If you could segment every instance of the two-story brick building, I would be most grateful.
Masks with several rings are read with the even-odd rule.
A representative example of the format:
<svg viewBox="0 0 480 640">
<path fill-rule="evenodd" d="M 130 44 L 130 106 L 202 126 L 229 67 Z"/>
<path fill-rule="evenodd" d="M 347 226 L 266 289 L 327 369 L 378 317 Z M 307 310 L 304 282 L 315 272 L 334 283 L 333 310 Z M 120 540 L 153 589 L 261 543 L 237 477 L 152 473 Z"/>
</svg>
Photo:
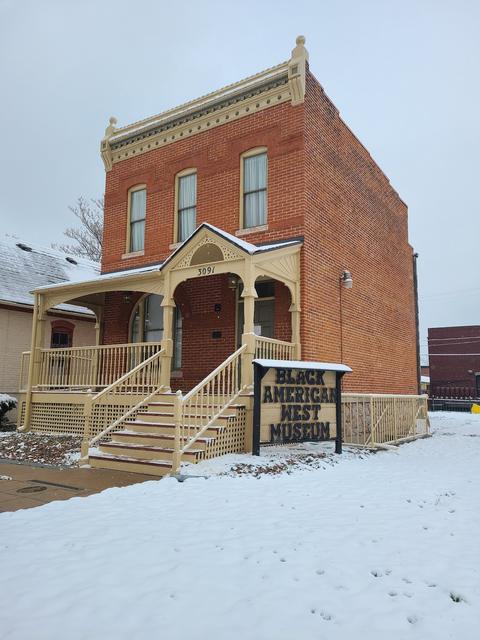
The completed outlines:
<svg viewBox="0 0 480 640">
<path fill-rule="evenodd" d="M 418 389 L 418 368 L 414 253 L 408 242 L 407 208 L 376 163 L 340 117 L 338 111 L 310 71 L 304 37 L 299 37 L 288 61 L 191 102 L 119 129 L 112 117 L 100 147 L 106 171 L 104 245 L 101 277 L 80 284 L 39 289 L 36 293 L 38 319 L 51 305 L 74 300 L 97 313 L 100 344 L 68 366 L 55 388 L 49 376 L 48 354 L 39 353 L 41 326 L 33 339 L 29 384 L 20 418 L 25 426 L 45 425 L 46 403 L 61 422 L 67 414 L 81 426 L 86 388 L 98 392 L 93 401 L 93 434 L 116 415 L 117 400 L 125 408 L 141 403 L 153 389 L 156 374 L 165 394 L 180 388 L 185 393 L 224 374 L 223 385 L 211 392 L 216 397 L 248 395 L 252 382 L 251 360 L 257 356 L 347 363 L 353 370 L 346 383 L 351 392 L 414 394 Z M 138 364 L 142 373 L 128 402 L 119 392 L 100 416 L 95 417 L 100 401 L 116 390 L 102 391 Z M 44 394 L 57 389 L 53 397 Z"/>
</svg>

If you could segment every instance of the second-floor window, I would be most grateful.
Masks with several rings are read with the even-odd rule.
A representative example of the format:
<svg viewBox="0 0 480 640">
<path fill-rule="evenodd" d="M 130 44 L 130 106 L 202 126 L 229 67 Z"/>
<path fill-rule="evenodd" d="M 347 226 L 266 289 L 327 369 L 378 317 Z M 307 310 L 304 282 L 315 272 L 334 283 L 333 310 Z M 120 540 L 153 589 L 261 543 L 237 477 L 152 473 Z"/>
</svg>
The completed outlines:
<svg viewBox="0 0 480 640">
<path fill-rule="evenodd" d="M 197 176 L 195 172 L 191 172 L 186 175 L 181 175 L 177 177 L 177 199 L 178 207 L 177 214 L 178 234 L 177 241 L 181 242 L 187 239 L 194 231 L 196 227 L 196 203 L 197 181 Z"/>
<path fill-rule="evenodd" d="M 142 187 L 132 189 L 129 193 L 129 242 L 128 251 L 131 252 L 144 251 L 145 222 L 146 212 L 146 189 Z"/>
<path fill-rule="evenodd" d="M 266 224 L 267 216 L 267 156 L 266 152 L 261 152 L 243 157 L 243 227 L 247 228 L 260 226 Z"/>
</svg>

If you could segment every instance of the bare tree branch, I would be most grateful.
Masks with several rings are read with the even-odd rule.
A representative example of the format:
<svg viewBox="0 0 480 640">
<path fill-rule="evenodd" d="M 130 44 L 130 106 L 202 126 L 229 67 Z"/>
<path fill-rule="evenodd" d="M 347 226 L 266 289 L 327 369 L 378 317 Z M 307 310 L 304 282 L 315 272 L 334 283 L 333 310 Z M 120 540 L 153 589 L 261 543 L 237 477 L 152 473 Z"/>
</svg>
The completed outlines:
<svg viewBox="0 0 480 640">
<path fill-rule="evenodd" d="M 64 235 L 75 243 L 73 244 L 53 244 L 52 247 L 68 253 L 100 262 L 102 251 L 104 198 L 87 200 L 80 195 L 75 206 L 69 206 L 70 210 L 80 222 L 80 227 L 70 227 L 65 230 Z"/>
</svg>

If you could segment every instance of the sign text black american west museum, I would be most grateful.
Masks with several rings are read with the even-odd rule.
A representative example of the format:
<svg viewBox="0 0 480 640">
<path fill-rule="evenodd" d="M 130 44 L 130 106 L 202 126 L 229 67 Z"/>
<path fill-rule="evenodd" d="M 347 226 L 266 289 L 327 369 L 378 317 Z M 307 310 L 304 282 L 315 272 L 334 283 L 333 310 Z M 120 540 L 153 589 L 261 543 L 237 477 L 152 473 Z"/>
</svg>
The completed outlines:
<svg viewBox="0 0 480 640">
<path fill-rule="evenodd" d="M 341 453 L 341 377 L 352 369 L 340 364 L 259 359 L 254 361 L 255 372 L 254 389 L 254 413 L 253 452 L 258 455 L 260 445 L 275 444 L 280 445 L 308 441 L 336 440 L 336 452 Z"/>
</svg>

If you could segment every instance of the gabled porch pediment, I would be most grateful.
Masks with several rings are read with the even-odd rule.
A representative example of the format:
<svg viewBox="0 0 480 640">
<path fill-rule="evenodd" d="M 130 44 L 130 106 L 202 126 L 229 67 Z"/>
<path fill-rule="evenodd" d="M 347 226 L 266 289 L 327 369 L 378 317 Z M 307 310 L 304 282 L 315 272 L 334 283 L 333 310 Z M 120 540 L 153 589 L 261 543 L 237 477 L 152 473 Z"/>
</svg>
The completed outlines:
<svg viewBox="0 0 480 640">
<path fill-rule="evenodd" d="M 42 312 L 60 303 L 69 302 L 89 307 L 95 311 L 102 305 L 102 294 L 115 291 L 135 291 L 161 295 L 170 300 L 176 287 L 179 283 L 188 279 L 231 272 L 237 274 L 242 280 L 246 288 L 251 289 L 258 277 L 264 276 L 276 278 L 288 286 L 296 303 L 298 298 L 299 276 L 299 253 L 303 243 L 301 239 L 295 239 L 269 244 L 257 245 L 247 242 L 208 223 L 202 223 L 165 261 L 144 267 L 100 275 L 94 279 L 56 284 L 36 289 L 35 293 L 40 295 Z"/>
</svg>

